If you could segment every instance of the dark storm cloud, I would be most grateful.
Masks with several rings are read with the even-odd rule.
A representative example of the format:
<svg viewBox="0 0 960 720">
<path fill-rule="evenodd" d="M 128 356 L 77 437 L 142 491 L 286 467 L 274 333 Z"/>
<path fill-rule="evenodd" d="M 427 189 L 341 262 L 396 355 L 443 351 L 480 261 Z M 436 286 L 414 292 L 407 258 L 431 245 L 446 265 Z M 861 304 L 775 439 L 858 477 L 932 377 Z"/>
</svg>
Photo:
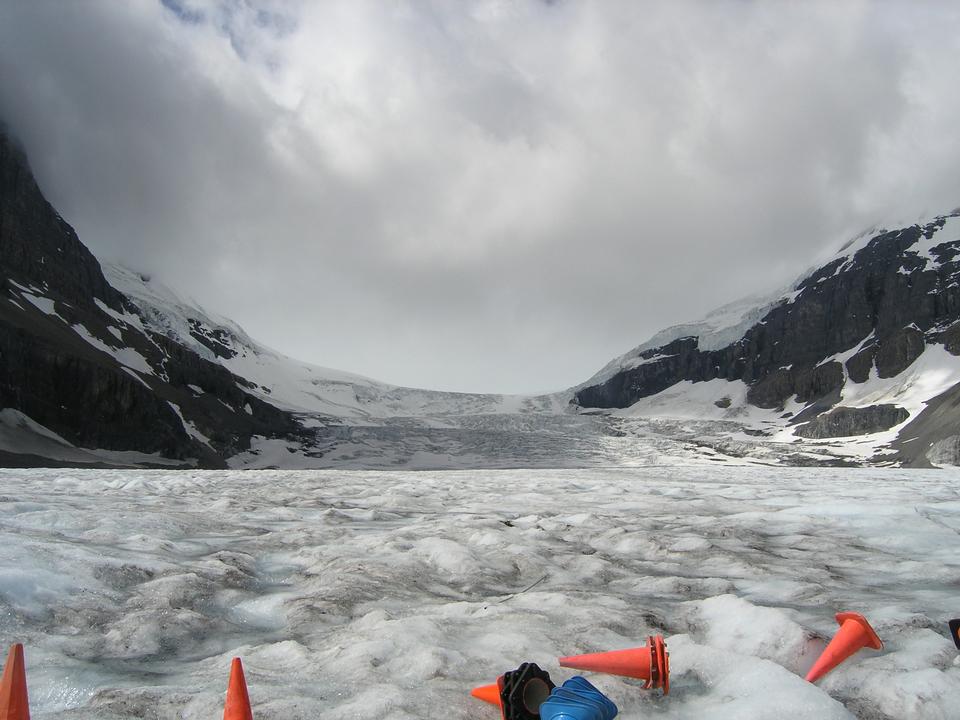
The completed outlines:
<svg viewBox="0 0 960 720">
<path fill-rule="evenodd" d="M 945 211 L 960 203 L 960 102 L 954 88 L 960 17 L 947 3 L 554 2 L 279 2 L 174 0 L 106 2 L 7 3 L 0 10 L 0 114 L 25 143 L 44 190 L 95 253 L 152 272 L 290 355 L 400 383 L 458 389 L 514 391 L 551 389 L 576 384 L 617 354 L 666 325 L 691 319 L 736 297 L 785 284 L 860 229 L 879 220 Z"/>
</svg>

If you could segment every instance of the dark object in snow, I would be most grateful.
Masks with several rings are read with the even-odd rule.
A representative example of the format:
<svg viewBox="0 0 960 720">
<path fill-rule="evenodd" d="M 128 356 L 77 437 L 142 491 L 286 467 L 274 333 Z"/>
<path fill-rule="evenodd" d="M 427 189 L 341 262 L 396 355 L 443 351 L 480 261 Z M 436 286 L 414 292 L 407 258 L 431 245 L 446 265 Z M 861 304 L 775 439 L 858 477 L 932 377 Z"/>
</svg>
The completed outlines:
<svg viewBox="0 0 960 720">
<path fill-rule="evenodd" d="M 960 619 L 954 619 L 949 621 L 949 626 L 952 638 L 960 651 Z"/>
<path fill-rule="evenodd" d="M 549 674 L 534 663 L 523 663 L 515 670 L 507 672 L 500 676 L 495 683 L 475 688 L 470 692 L 472 696 L 499 707 L 503 720 L 536 720 L 540 718 L 539 707 L 545 701 L 556 686 L 550 679 Z"/>
<path fill-rule="evenodd" d="M 540 716 L 540 706 L 550 695 L 556 686 L 551 680 L 549 674 L 534 663 L 523 663 L 517 669 L 503 674 L 497 682 L 500 693 L 502 716 L 504 720 L 538 720 Z"/>
</svg>

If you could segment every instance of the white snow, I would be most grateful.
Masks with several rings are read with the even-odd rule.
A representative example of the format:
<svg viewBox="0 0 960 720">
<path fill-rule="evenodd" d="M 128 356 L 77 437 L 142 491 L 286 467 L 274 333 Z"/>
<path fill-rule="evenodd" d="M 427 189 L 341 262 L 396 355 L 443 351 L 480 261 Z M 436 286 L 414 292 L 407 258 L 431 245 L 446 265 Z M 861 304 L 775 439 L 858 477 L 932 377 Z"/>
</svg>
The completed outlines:
<svg viewBox="0 0 960 720">
<path fill-rule="evenodd" d="M 143 331 L 143 327 L 139 318 L 135 314 L 129 313 L 121 313 L 116 311 L 107 305 L 103 301 L 98 298 L 94 298 L 94 302 L 100 310 L 115 320 L 123 324 L 129 325 Z"/>
<path fill-rule="evenodd" d="M 875 334 L 872 330 L 865 338 L 855 345 L 845 351 L 840 352 L 824 359 L 817 364 L 818 367 L 832 362 L 837 362 L 842 365 L 845 376 L 845 381 L 849 380 L 845 366 L 847 361 L 860 352 L 867 343 L 874 338 Z"/>
<path fill-rule="evenodd" d="M 626 359 L 620 367 L 621 370 L 626 370 L 635 368 L 644 365 L 656 363 L 662 360 L 676 356 L 670 355 L 659 354 L 646 358 L 639 357 L 639 355 L 633 358 Z"/>
<path fill-rule="evenodd" d="M 123 367 L 122 370 L 128 375 L 145 387 L 153 391 L 153 388 L 135 371 L 128 367 Z"/>
<path fill-rule="evenodd" d="M 183 414 L 182 410 L 178 404 L 170 401 L 167 403 L 176 414 L 180 420 L 185 432 L 191 437 L 206 445 L 210 446 L 210 440 L 198 429 L 193 421 L 187 419 Z"/>
<path fill-rule="evenodd" d="M 20 295 L 30 303 L 42 312 L 49 315 L 62 319 L 56 311 L 55 306 L 55 302 L 48 298 L 32 294 L 28 292 L 24 292 Z"/>
<path fill-rule="evenodd" d="M 867 381 L 863 383 L 847 383 L 842 391 L 841 402 L 845 407 L 865 407 L 876 404 L 893 403 L 908 410 L 914 418 L 929 400 L 939 395 L 960 381 L 960 358 L 951 354 L 941 345 L 928 345 L 920 357 L 902 372 L 892 378 L 880 378 L 874 365 Z"/>
<path fill-rule="evenodd" d="M 16 281 L 11 278 L 7 278 L 8 282 L 14 286 L 25 292 L 29 292 L 35 294 L 39 294 L 42 292 L 40 288 L 37 288 L 31 285 L 26 286 Z"/>
<path fill-rule="evenodd" d="M 844 386 L 838 406 L 860 408 L 878 404 L 892 404 L 905 409 L 910 414 L 906 420 L 888 430 L 870 435 L 824 440 L 807 440 L 806 444 L 812 447 L 828 445 L 835 451 L 861 461 L 867 460 L 896 438 L 900 431 L 920 414 L 929 402 L 960 381 L 960 358 L 952 355 L 941 345 L 928 345 L 921 356 L 902 372 L 892 378 L 879 378 L 876 366 L 872 367 L 869 377 L 865 383 L 854 383 L 848 380 Z M 787 442 L 792 438 L 793 428 L 787 428 L 774 436 L 774 441 Z"/>
<path fill-rule="evenodd" d="M 676 468 L 630 470 L 410 472 L 221 472 L 0 470 L 0 637 L 24 642 L 34 719 L 219 718 L 231 656 L 242 655 L 257 720 L 487 718 L 497 712 L 469 696 L 469 690 L 528 660 L 539 663 L 558 682 L 575 673 L 557 667 L 559 655 L 635 646 L 656 632 L 666 635 L 672 670 L 670 696 L 641 690 L 637 682 L 596 674 L 588 677 L 620 707 L 620 717 L 713 720 L 806 720 L 866 718 L 955 719 L 960 667 L 945 621 L 957 614 L 960 479 L 944 471 Z M 802 677 L 835 631 L 835 611 L 864 612 L 886 644 L 882 651 L 862 650 L 815 686 Z"/>
<path fill-rule="evenodd" d="M 960 216 L 952 216 L 944 218 L 944 225 L 940 228 L 935 228 L 930 238 L 923 236 L 906 251 L 914 252 L 921 258 L 925 260 L 925 267 L 929 269 L 935 269 L 939 267 L 939 263 L 931 252 L 933 247 L 947 242 L 960 241 Z"/>
<path fill-rule="evenodd" d="M 133 348 L 127 347 L 115 348 L 105 343 L 95 336 L 82 324 L 75 324 L 71 328 L 91 345 L 116 359 L 120 364 L 137 372 L 150 375 L 155 374 L 153 370 L 145 358 Z"/>
<path fill-rule="evenodd" d="M 748 405 L 746 400 L 749 387 L 741 381 L 729 381 L 721 379 L 695 383 L 690 381 L 682 381 L 659 393 L 643 398 L 633 405 L 623 410 L 614 411 L 614 415 L 622 417 L 634 417 L 688 419 L 738 419 L 745 420 L 747 415 L 758 411 L 766 416 L 770 413 Z M 715 403 L 727 400 L 731 403 L 725 408 L 719 406 Z"/>
</svg>

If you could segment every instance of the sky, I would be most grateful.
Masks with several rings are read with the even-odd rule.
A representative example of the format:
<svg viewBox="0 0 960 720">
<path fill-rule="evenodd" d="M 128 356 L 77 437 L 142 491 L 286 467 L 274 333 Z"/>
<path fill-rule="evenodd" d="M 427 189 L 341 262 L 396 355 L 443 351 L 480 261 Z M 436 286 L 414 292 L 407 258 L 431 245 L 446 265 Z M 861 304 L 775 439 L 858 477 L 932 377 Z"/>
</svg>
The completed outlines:
<svg viewBox="0 0 960 720">
<path fill-rule="evenodd" d="M 98 257 L 151 274 L 211 311 L 234 319 L 262 343 L 300 359 L 398 384 L 457 391 L 536 392 L 569 388 L 664 327 L 693 319 L 742 296 L 784 287 L 868 226 L 950 211 L 960 205 L 960 6 L 947 2 L 781 2 L 593 0 L 154 0 L 16 1 L 0 1 L 0 117 L 25 146 L 42 190 Z"/>
</svg>

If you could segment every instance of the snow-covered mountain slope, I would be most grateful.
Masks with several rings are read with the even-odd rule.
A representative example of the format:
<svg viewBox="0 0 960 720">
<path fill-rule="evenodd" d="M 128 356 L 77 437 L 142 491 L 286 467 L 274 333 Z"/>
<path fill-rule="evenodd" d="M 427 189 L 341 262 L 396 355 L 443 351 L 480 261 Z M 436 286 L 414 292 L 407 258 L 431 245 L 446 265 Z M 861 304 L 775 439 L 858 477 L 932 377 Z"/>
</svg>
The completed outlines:
<svg viewBox="0 0 960 720">
<path fill-rule="evenodd" d="M 890 232 L 887 225 L 876 225 L 864 231 L 842 245 L 841 249 L 820 266 L 808 270 L 789 286 L 771 293 L 750 295 L 715 309 L 701 319 L 669 327 L 654 334 L 650 339 L 612 360 L 588 380 L 578 385 L 575 389 L 596 385 L 623 371 L 651 362 L 650 352 L 682 338 L 697 338 L 699 349 L 706 351 L 719 350 L 743 338 L 747 331 L 759 322 L 775 307 L 795 301 L 807 279 L 826 266 L 835 266 L 834 274 L 839 274 L 852 266 L 856 254 L 867 247 L 871 241 Z M 957 235 L 956 228 L 960 214 L 959 208 L 946 217 L 943 227 L 934 227 L 933 235 L 940 233 L 935 244 L 932 237 L 907 250 L 913 254 L 921 254 L 931 261 L 930 250 L 933 245 L 943 242 L 943 238 L 951 234 Z M 914 227 L 928 226 L 939 218 L 919 219 Z"/>
<path fill-rule="evenodd" d="M 0 133 L 0 411 L 0 463 L 23 465 L 54 464 L 143 464 L 221 467 L 240 464 L 277 465 L 329 463 L 324 457 L 353 458 L 375 437 L 377 462 L 423 465 L 431 457 L 450 457 L 446 449 L 471 458 L 477 451 L 495 465 L 505 462 L 492 439 L 503 431 L 478 429 L 479 418 L 503 415 L 506 426 L 521 427 L 510 418 L 516 415 L 553 414 L 566 409 L 570 394 L 530 397 L 452 393 L 397 387 L 356 375 L 302 363 L 256 343 L 236 323 L 211 315 L 155 280 L 116 266 L 103 268 L 37 188 L 23 152 L 8 138 Z M 395 455 L 386 446 L 405 447 Z M 460 431 L 459 421 L 474 425 Z"/>
<path fill-rule="evenodd" d="M 559 682 L 579 673 L 558 668 L 557 656 L 632 647 L 663 633 L 670 653 L 671 687 L 668 697 L 615 675 L 587 674 L 616 704 L 624 720 L 772 720 L 949 720 L 957 717 L 960 660 L 945 623 L 956 615 L 960 486 L 954 474 L 928 471 L 701 467 L 622 470 L 421 472 L 214 472 L 0 470 L 0 637 L 24 643 L 33 720 L 116 720 L 220 717 L 230 658 L 242 655 L 256 720 L 494 719 L 498 712 L 468 694 L 524 661 L 535 661 Z M 883 651 L 862 650 L 814 686 L 803 677 L 836 629 L 835 612 L 863 612 L 883 640 Z"/>
<path fill-rule="evenodd" d="M 933 462 L 956 463 L 960 457 L 960 416 L 946 400 L 960 381 L 960 211 L 902 228 L 863 234 L 843 247 L 836 255 L 780 293 L 728 305 L 700 321 L 670 328 L 609 364 L 588 382 L 574 389 L 577 403 L 584 408 L 606 408 L 618 416 L 735 421 L 777 443 L 801 441 L 813 448 L 825 446 L 856 459 L 924 465 Z"/>
<path fill-rule="evenodd" d="M 593 376 L 574 388 L 579 389 L 602 383 L 621 372 L 656 360 L 648 351 L 663 347 L 682 338 L 697 338 L 699 349 L 704 351 L 719 350 L 739 340 L 771 310 L 779 305 L 794 301 L 800 292 L 800 286 L 822 266 L 810 268 L 788 286 L 769 293 L 752 294 L 712 310 L 701 319 L 672 326 L 659 331 L 646 341 L 612 360 Z M 848 260 L 878 235 L 887 232 L 886 225 L 875 225 L 842 244 L 840 250 L 827 260 L 826 265 L 841 260 Z"/>
<path fill-rule="evenodd" d="M 253 391 L 266 401 L 291 412 L 327 415 L 352 420 L 429 416 L 554 411 L 565 403 L 568 397 L 554 396 L 531 397 L 445 392 L 394 386 L 350 373 L 303 363 L 266 347 L 252 339 L 233 321 L 213 316 L 155 280 L 120 266 L 104 265 L 105 274 L 110 283 L 134 303 L 143 322 L 150 330 L 163 334 L 208 360 L 218 363 L 234 374 L 249 381 Z"/>
<path fill-rule="evenodd" d="M 0 441 L 0 460 L 5 464 L 144 464 L 222 467 L 228 458 L 249 448 L 253 436 L 294 440 L 309 436 L 293 416 L 252 393 L 249 382 L 154 329 L 131 302 L 107 281 L 97 260 L 43 196 L 34 179 L 23 151 L 0 131 L 0 410 L 4 411 Z"/>
<path fill-rule="evenodd" d="M 658 332 L 645 342 L 611 361 L 589 379 L 574 389 L 579 389 L 599 384 L 620 373 L 658 360 L 659 356 L 648 352 L 667 345 L 681 338 L 697 337 L 699 349 L 714 350 L 724 347 L 741 338 L 747 330 L 758 322 L 772 308 L 789 296 L 792 288 L 766 295 L 751 295 L 716 309 L 699 320 L 672 326 Z"/>
<path fill-rule="evenodd" d="M 557 458 L 563 454 L 547 421 L 535 427 L 512 416 L 559 415 L 567 409 L 570 393 L 536 397 L 451 393 L 392 386 L 357 375 L 303 363 L 258 344 L 233 322 L 210 314 L 159 283 L 122 267 L 104 266 L 111 287 L 121 290 L 119 311 L 96 298 L 81 318 L 52 288 L 9 280 L 7 296 L 0 296 L 0 314 L 5 301 L 20 322 L 59 351 L 86 358 L 159 401 L 173 432 L 180 432 L 187 451 L 143 449 L 117 429 L 110 442 L 77 440 L 67 423 L 57 424 L 60 414 L 42 423 L 11 401 L 9 424 L 0 435 L 0 453 L 20 455 L 19 459 L 3 456 L 4 462 L 31 465 L 51 461 L 57 464 L 166 464 L 171 455 L 188 465 L 216 465 L 216 459 L 240 467 L 325 467 L 334 463 L 421 467 L 482 464 L 514 466 L 523 464 L 523 455 L 510 455 L 509 447 L 520 453 L 529 443 L 511 437 L 515 433 L 545 436 L 532 454 L 545 458 L 544 448 L 555 448 Z M 217 430 L 239 425 L 226 443 Z M 565 427 L 558 434 L 564 438 L 575 434 Z M 597 422 L 571 420 L 584 428 Z"/>
</svg>

